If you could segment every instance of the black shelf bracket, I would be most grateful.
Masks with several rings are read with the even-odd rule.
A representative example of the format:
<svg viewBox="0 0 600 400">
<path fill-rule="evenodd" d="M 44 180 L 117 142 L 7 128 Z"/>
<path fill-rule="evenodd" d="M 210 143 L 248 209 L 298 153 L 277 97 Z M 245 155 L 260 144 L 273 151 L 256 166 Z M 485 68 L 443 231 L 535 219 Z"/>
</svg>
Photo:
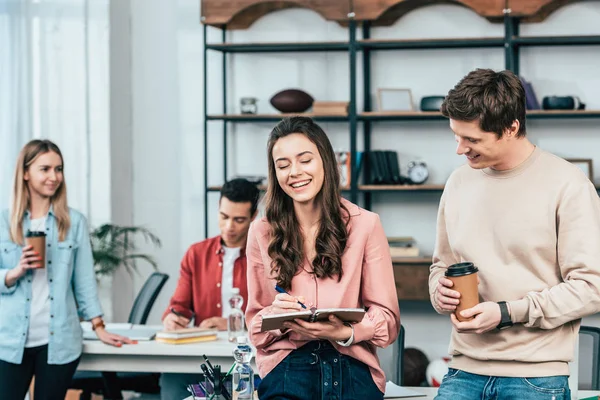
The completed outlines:
<svg viewBox="0 0 600 400">
<path fill-rule="evenodd" d="M 504 41 L 505 51 L 505 68 L 512 71 L 517 75 L 519 75 L 519 68 L 520 64 L 519 53 L 519 48 L 515 41 L 519 34 L 519 19 L 510 15 L 511 9 L 505 9 L 504 25 L 505 31 L 505 37 Z"/>
</svg>

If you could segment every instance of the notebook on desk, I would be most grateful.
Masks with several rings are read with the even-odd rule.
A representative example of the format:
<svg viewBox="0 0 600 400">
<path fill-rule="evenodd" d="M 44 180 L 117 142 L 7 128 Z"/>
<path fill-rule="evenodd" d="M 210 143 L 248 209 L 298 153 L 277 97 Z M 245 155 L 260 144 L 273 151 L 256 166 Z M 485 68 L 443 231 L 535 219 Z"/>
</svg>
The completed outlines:
<svg viewBox="0 0 600 400">
<path fill-rule="evenodd" d="M 159 331 L 156 335 L 156 341 L 171 344 L 184 344 L 208 341 L 213 341 L 217 340 L 217 331 L 213 329 L 195 327 L 193 328 L 187 328 L 170 331 Z"/>
<path fill-rule="evenodd" d="M 153 340 L 156 334 L 157 330 L 156 328 L 145 327 L 141 326 L 135 326 L 131 324 L 123 323 L 117 323 L 113 324 L 109 323 L 105 327 L 106 331 L 115 334 L 126 337 L 132 340 L 145 341 Z M 83 329 L 83 340 L 99 340 L 96 334 L 93 330 L 89 329 L 82 325 Z"/>
<path fill-rule="evenodd" d="M 326 308 L 324 309 L 320 309 L 278 314 L 266 315 L 262 316 L 261 332 L 284 328 L 283 323 L 287 321 L 292 321 L 295 319 L 301 319 L 305 321 L 313 322 L 324 321 L 328 320 L 329 315 L 333 314 L 345 322 L 360 322 L 364 318 L 365 310 L 361 308 Z"/>
</svg>

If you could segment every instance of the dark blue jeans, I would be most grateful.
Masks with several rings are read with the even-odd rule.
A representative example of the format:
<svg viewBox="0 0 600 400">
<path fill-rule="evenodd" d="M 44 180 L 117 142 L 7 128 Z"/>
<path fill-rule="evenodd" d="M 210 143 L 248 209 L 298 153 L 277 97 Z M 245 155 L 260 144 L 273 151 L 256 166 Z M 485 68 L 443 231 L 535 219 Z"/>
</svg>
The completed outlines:
<svg viewBox="0 0 600 400">
<path fill-rule="evenodd" d="M 328 341 L 313 341 L 298 349 L 293 351 L 269 373 L 263 378 L 258 388 L 258 395 L 261 400 L 383 400 L 383 394 L 374 383 L 369 368 L 363 363 L 351 357 L 340 354 Z"/>
<path fill-rule="evenodd" d="M 567 376 L 533 377 L 523 378 L 501 377 L 487 376 L 468 373 L 461 370 L 450 368 L 448 373 L 443 380 L 435 400 L 553 400 L 570 400 L 571 396 Z"/>
</svg>

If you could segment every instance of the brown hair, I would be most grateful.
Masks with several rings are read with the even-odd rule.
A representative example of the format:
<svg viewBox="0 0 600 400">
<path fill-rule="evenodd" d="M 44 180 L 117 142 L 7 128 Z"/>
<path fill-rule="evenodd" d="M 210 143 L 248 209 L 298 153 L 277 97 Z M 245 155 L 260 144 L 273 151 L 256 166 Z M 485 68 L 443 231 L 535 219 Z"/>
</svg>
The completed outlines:
<svg viewBox="0 0 600 400">
<path fill-rule="evenodd" d="M 519 78 L 512 72 L 507 70 L 496 72 L 490 69 L 476 69 L 468 74 L 449 91 L 441 107 L 442 114 L 449 118 L 460 121 L 479 121 L 479 127 L 486 132 L 494 132 L 500 140 L 505 131 L 510 128 L 514 121 L 518 119 L 520 126 L 516 137 L 524 137 L 526 133 L 526 102 L 525 91 Z"/>
<path fill-rule="evenodd" d="M 19 154 L 16 164 L 15 172 L 14 176 L 10 215 L 10 238 L 14 243 L 23 244 L 24 240 L 22 222 L 26 212 L 31 206 L 31 198 L 27 184 L 25 180 L 25 173 L 30 166 L 41 155 L 50 152 L 58 154 L 63 162 L 63 172 L 64 170 L 64 163 L 61 151 L 56 144 L 48 140 L 32 140 L 23 147 Z M 64 178 L 51 200 L 53 208 L 54 215 L 57 221 L 59 236 L 59 241 L 64 241 L 70 227 L 70 218 L 67 200 L 66 184 Z"/>
<path fill-rule="evenodd" d="M 268 253 L 272 260 L 271 273 L 277 276 L 277 284 L 287 290 L 291 289 L 292 278 L 298 273 L 304 261 L 303 236 L 294 209 L 293 201 L 283 190 L 278 183 L 272 154 L 274 146 L 278 140 L 291 134 L 302 134 L 315 144 L 323 161 L 324 177 L 323 186 L 315 199 L 321 207 L 321 217 L 315 244 L 316 255 L 312 263 L 314 273 L 318 278 L 338 276 L 338 282 L 343 274 L 341 258 L 345 250 L 348 237 L 347 224 L 349 220 L 349 213 L 341 202 L 340 175 L 333 148 L 325 132 L 312 119 L 305 117 L 291 117 L 283 119 L 272 131 L 268 141 L 268 187 L 265 199 L 266 204 L 265 211 L 266 217 L 271 227 L 271 240 L 268 247 Z"/>
</svg>

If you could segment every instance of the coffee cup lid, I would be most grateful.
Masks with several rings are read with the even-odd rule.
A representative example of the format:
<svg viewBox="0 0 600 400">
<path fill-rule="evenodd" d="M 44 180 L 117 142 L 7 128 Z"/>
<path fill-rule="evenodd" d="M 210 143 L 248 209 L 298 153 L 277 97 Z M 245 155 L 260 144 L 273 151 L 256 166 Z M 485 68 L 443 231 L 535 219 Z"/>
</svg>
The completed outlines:
<svg viewBox="0 0 600 400">
<path fill-rule="evenodd" d="M 43 231 L 28 231 L 26 235 L 26 237 L 45 237 L 46 235 L 47 234 Z"/>
<path fill-rule="evenodd" d="M 455 277 L 467 275 L 472 274 L 478 272 L 478 268 L 471 262 L 464 262 L 455 264 L 449 266 L 445 273 L 445 276 L 450 277 Z"/>
</svg>

